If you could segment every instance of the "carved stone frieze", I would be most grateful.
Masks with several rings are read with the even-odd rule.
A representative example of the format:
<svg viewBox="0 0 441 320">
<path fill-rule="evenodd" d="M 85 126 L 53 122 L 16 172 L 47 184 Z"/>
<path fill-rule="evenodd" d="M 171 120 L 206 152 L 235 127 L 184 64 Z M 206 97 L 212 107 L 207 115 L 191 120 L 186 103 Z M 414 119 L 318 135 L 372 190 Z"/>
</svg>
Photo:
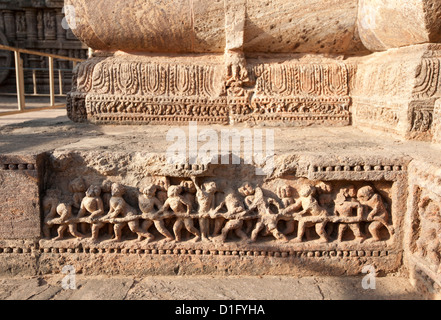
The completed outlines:
<svg viewBox="0 0 441 320">
<path fill-rule="evenodd" d="M 220 58 L 215 56 L 201 60 L 200 64 L 184 62 L 166 62 L 165 58 L 152 61 L 146 58 L 128 56 L 124 59 L 119 55 L 115 57 L 96 57 L 82 64 L 76 69 L 71 97 L 82 94 L 85 98 L 85 105 L 76 108 L 86 110 L 89 122 L 100 123 L 180 123 L 195 120 L 207 123 L 220 123 L 224 124 L 251 121 L 283 121 L 294 125 L 325 124 L 333 124 L 346 125 L 350 123 L 350 104 L 349 90 L 354 74 L 354 66 L 343 63 L 311 63 L 257 64 L 249 63 L 247 69 L 247 80 L 233 81 L 225 76 L 225 70 Z M 84 119 L 69 112 L 71 119 Z"/>
<path fill-rule="evenodd" d="M 275 176 L 257 177 L 242 165 L 167 165 L 156 158 L 150 160 L 142 154 L 129 156 L 137 162 L 121 167 L 119 156 L 108 155 L 95 159 L 93 155 L 72 153 L 54 156 L 49 161 L 50 172 L 43 196 L 43 238 L 38 245 L 43 254 L 139 254 L 172 256 L 177 259 L 191 255 L 199 258 L 221 256 L 258 258 L 266 256 L 281 259 L 354 259 L 378 259 L 378 265 L 389 270 L 399 267 L 393 260 L 402 254 L 403 223 L 402 188 L 406 175 L 407 166 L 404 160 L 376 162 L 366 161 L 347 163 L 311 161 L 295 169 L 287 167 Z M 110 172 L 100 165 L 113 168 Z M 85 172 L 79 178 L 77 172 Z M 139 166 L 144 162 L 148 167 Z M 169 172 L 165 176 L 160 171 Z"/>
<path fill-rule="evenodd" d="M 116 183 L 112 184 L 108 206 L 110 210 L 106 213 L 101 195 L 102 190 L 101 185 L 91 185 L 87 190 L 83 180 L 77 179 L 71 183 L 72 201 L 63 203 L 55 190 L 48 190 L 44 199 L 45 220 L 44 233 L 49 239 L 56 232 L 56 241 L 65 238 L 67 229 L 71 236 L 82 239 L 90 237 L 96 241 L 122 241 L 121 228 L 128 224 L 130 232 L 126 235 L 129 239 L 133 236 L 137 236 L 139 240 L 154 241 L 155 237 L 152 232 L 161 234 L 158 240 L 182 242 L 183 227 L 194 237 L 192 241 L 203 241 L 217 243 L 240 241 L 246 243 L 262 241 L 265 237 L 283 243 L 301 243 L 314 241 L 324 243 L 355 241 L 360 244 L 364 242 L 392 241 L 395 233 L 390 212 L 389 198 L 385 200 L 375 188 L 357 183 L 335 188 L 335 183 L 303 181 L 277 181 L 278 190 L 266 190 L 245 181 L 237 190 L 227 186 L 219 191 L 217 182 L 212 179 L 199 181 L 194 178 L 175 185 L 168 182 L 166 188 L 153 184 L 139 190 L 138 207 L 131 207 L 124 198 L 125 187 Z M 161 202 L 159 194 L 167 192 L 167 196 Z M 298 184 L 296 190 L 291 184 Z M 100 236 L 99 229 L 104 230 Z M 113 230 L 110 234 L 106 230 Z"/>
</svg>

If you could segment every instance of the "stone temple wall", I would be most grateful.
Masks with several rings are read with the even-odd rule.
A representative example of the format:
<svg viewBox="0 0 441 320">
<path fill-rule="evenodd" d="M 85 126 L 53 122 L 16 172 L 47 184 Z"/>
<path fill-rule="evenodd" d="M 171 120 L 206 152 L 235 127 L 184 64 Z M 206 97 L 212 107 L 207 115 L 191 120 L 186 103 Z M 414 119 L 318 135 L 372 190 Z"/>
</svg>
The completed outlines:
<svg viewBox="0 0 441 320">
<path fill-rule="evenodd" d="M 64 29 L 61 24 L 64 17 L 62 10 L 64 5 L 63 1 L 48 1 L 2 0 L 0 4 L 0 43 L 4 45 L 71 57 L 85 59 L 87 58 L 87 47 L 79 41 L 70 29 Z M 0 70 L 0 92 L 15 92 L 15 71 Z M 48 68 L 47 58 L 23 54 L 24 68 Z M 72 75 L 71 71 L 73 67 L 69 61 L 55 61 L 55 69 L 66 69 L 63 88 L 65 93 L 70 90 Z M 38 93 L 49 93 L 49 77 L 47 71 L 37 71 Z M 0 67 L 14 68 L 13 55 L 3 50 L 1 54 Z M 25 71 L 25 78 L 26 92 L 33 93 L 32 71 Z M 56 87 L 58 88 L 58 75 Z"/>
<path fill-rule="evenodd" d="M 435 0 L 228 0 L 220 1 L 198 0 L 65 0 L 74 10 L 67 12 L 66 19 L 77 27 L 71 31 L 96 53 L 75 68 L 67 108 L 68 115 L 86 135 L 90 129 L 98 136 L 57 148 L 20 156 L 11 153 L 0 158 L 3 192 L 0 197 L 8 206 L 0 212 L 0 265 L 13 274 L 38 272 L 42 274 L 60 271 L 61 265 L 74 264 L 86 274 L 235 274 L 356 275 L 368 264 L 382 274 L 402 272 L 430 296 L 440 293 L 440 233 L 441 206 L 439 146 L 440 138 L 440 110 L 441 4 Z M 164 139 L 158 133 L 192 122 L 218 130 L 251 127 L 282 128 L 272 171 L 256 176 L 258 165 L 246 163 L 223 165 L 216 161 L 173 163 L 167 161 Z M 8 194 L 24 195 L 11 202 Z M 332 128 L 341 134 L 327 138 Z M 300 138 L 282 140 L 289 135 Z"/>
</svg>

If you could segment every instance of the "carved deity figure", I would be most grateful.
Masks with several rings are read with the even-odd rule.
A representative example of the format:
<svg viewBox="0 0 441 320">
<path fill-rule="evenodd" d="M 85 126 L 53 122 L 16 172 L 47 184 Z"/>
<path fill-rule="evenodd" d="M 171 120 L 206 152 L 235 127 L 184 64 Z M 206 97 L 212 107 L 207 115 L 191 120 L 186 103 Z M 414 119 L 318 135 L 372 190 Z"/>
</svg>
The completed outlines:
<svg viewBox="0 0 441 320">
<path fill-rule="evenodd" d="M 96 185 L 90 186 L 86 192 L 86 196 L 82 199 L 80 210 L 77 217 L 80 218 L 84 217 L 89 214 L 92 232 L 92 238 L 94 241 L 98 241 L 99 233 L 100 229 L 104 227 L 106 223 L 98 221 L 98 220 L 103 217 L 105 212 L 103 202 L 100 196 L 101 194 L 101 187 Z"/>
<path fill-rule="evenodd" d="M 154 224 L 157 230 L 165 237 L 167 241 L 171 241 L 175 239 L 167 229 L 164 223 L 165 216 L 162 216 L 157 213 L 162 206 L 163 205 L 160 200 L 156 196 L 158 186 L 154 185 L 151 185 L 147 187 L 142 189 L 138 199 L 140 209 L 142 213 L 142 216 L 145 220 L 142 225 L 142 230 L 148 231 L 150 227 Z M 149 239 L 153 241 L 154 237 L 153 235 Z"/>
<path fill-rule="evenodd" d="M 226 69 L 226 82 L 225 82 L 227 89 L 229 95 L 237 97 L 245 95 L 244 85 L 250 81 L 246 64 L 247 64 L 243 52 L 229 51 L 225 53 Z"/>
<path fill-rule="evenodd" d="M 135 219 L 138 214 L 136 210 L 132 207 L 124 200 L 123 196 L 125 192 L 125 188 L 118 184 L 114 183 L 111 188 L 112 196 L 110 200 L 110 210 L 108 214 L 102 220 L 108 219 L 110 223 L 114 223 L 114 229 L 115 241 L 122 241 L 122 229 L 127 225 L 132 232 L 138 235 L 138 240 L 142 240 L 144 238 L 151 239 L 152 235 L 148 232 L 144 232 L 139 226 L 139 221 Z"/>
<path fill-rule="evenodd" d="M 353 217 L 355 216 L 361 221 L 363 214 L 363 207 L 357 199 L 357 195 L 356 188 L 352 185 L 342 188 L 336 198 L 335 203 L 335 212 L 338 216 L 343 217 Z M 338 231 L 338 241 L 343 241 L 343 236 L 346 230 L 349 229 L 352 231 L 356 239 L 360 242 L 364 241 L 364 237 L 361 232 L 359 222 L 355 222 L 353 223 L 340 223 Z"/>
<path fill-rule="evenodd" d="M 381 241 L 380 231 L 383 226 L 386 227 L 391 237 L 394 233 L 394 230 L 392 226 L 389 226 L 389 214 L 382 199 L 380 195 L 376 193 L 372 187 L 368 186 L 358 189 L 357 197 L 361 204 L 371 211 L 367 212 L 366 221 L 371 222 L 369 226 L 369 231 L 372 236 L 372 241 Z"/>
<path fill-rule="evenodd" d="M 182 228 L 184 227 L 191 233 L 195 236 L 194 241 L 200 241 L 200 233 L 194 226 L 193 218 L 191 216 L 191 212 L 193 203 L 188 200 L 189 196 L 182 195 L 183 190 L 183 186 L 170 186 L 168 189 L 168 198 L 165 202 L 162 208 L 158 213 L 162 213 L 166 210 L 170 208 L 176 216 L 176 221 L 173 227 L 173 229 L 175 236 L 175 240 L 179 242 L 182 240 L 181 235 Z"/>
</svg>

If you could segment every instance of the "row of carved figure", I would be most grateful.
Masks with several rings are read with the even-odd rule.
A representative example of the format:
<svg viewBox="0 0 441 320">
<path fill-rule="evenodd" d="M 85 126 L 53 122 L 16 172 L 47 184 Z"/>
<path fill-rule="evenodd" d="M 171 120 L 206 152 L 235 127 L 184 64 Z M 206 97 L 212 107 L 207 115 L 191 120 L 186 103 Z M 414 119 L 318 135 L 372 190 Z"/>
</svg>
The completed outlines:
<svg viewBox="0 0 441 320">
<path fill-rule="evenodd" d="M 108 225 L 112 226 L 115 241 L 122 241 L 122 229 L 127 226 L 140 239 L 154 240 L 154 235 L 148 231 L 153 226 L 169 241 L 182 241 L 182 232 L 184 228 L 194 236 L 194 241 L 226 241 L 229 234 L 233 233 L 243 241 L 256 242 L 260 234 L 271 236 L 282 242 L 289 242 L 288 236 L 297 230 L 297 235 L 291 242 L 303 242 L 310 237 L 310 229 L 314 229 L 321 242 L 329 242 L 330 238 L 328 225 L 338 225 L 338 241 L 343 241 L 345 233 L 350 229 L 358 242 L 382 240 L 381 229 L 385 228 L 391 238 L 394 233 L 387 207 L 382 198 L 370 185 L 357 189 L 352 185 L 341 188 L 334 200 L 331 196 L 331 185 L 322 182 L 319 186 L 306 184 L 298 189 L 298 199 L 293 198 L 293 188 L 288 185 L 277 188 L 279 199 L 265 195 L 262 189 L 246 182 L 236 190 L 230 187 L 220 190 L 215 180 L 199 184 L 195 178 L 182 182 L 178 185 L 170 185 L 167 179 L 161 180 L 140 190 L 138 200 L 140 212 L 127 203 L 123 196 L 126 188 L 119 184 L 106 181 L 101 185 L 92 185 L 86 190 L 84 182 L 81 178 L 70 183 L 73 196 L 71 203 L 60 202 L 60 191 L 49 189 L 44 200 L 45 222 L 43 229 L 45 237 L 51 238 L 51 228 L 57 226 L 58 235 L 55 240 L 63 239 L 66 230 L 75 238 L 85 238 L 89 226 L 92 239 L 98 241 L 100 231 Z M 368 225 L 368 236 L 362 230 L 362 223 Z M 167 227 L 168 223 L 173 223 L 173 235 Z M 224 194 L 219 202 L 218 193 Z M 285 230 L 279 230 L 282 224 Z M 280 220 L 286 223 L 279 224 Z M 214 231 L 210 232 L 213 225 Z M 329 208 L 333 208 L 332 214 Z"/>
</svg>

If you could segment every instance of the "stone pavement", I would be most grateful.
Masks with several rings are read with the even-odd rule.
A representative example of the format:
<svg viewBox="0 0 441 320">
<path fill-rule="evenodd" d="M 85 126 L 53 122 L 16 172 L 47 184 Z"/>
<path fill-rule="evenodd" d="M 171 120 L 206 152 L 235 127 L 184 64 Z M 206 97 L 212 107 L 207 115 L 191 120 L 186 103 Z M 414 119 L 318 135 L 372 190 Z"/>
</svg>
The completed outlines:
<svg viewBox="0 0 441 320">
<path fill-rule="evenodd" d="M 376 281 L 376 289 L 365 290 L 362 286 L 363 277 L 309 277 L 301 278 L 270 276 L 266 277 L 209 277 L 205 276 L 183 277 L 149 277 L 145 278 L 111 277 L 87 277 L 79 275 L 75 277 L 76 290 L 63 290 L 62 281 L 65 275 L 54 275 L 54 276 L 26 278 L 0 278 L 0 300 L 185 300 L 321 300 L 421 300 L 422 296 L 415 291 L 406 278 L 397 276 L 379 277 Z"/>
</svg>

